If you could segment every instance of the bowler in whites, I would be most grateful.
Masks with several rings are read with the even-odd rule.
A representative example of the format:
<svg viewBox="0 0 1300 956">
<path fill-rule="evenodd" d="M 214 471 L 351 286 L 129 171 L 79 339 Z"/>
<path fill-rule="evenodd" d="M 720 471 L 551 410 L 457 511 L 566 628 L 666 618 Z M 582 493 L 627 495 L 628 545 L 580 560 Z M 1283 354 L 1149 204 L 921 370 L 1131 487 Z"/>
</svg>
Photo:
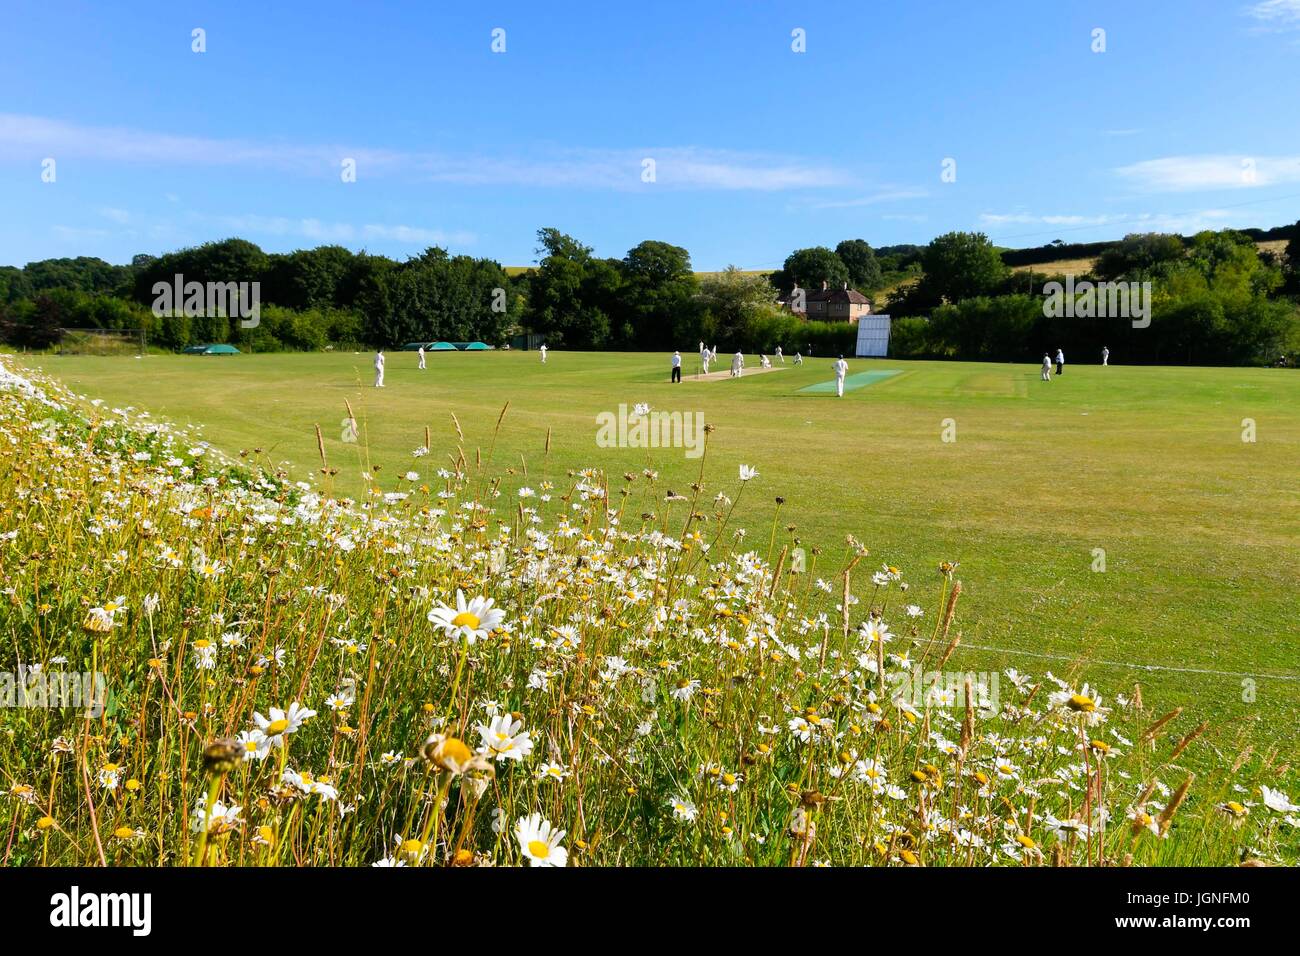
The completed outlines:
<svg viewBox="0 0 1300 956">
<path fill-rule="evenodd" d="M 848 363 L 841 354 L 834 365 L 836 383 L 837 397 L 842 398 L 844 393 L 845 376 L 848 368 Z"/>
</svg>

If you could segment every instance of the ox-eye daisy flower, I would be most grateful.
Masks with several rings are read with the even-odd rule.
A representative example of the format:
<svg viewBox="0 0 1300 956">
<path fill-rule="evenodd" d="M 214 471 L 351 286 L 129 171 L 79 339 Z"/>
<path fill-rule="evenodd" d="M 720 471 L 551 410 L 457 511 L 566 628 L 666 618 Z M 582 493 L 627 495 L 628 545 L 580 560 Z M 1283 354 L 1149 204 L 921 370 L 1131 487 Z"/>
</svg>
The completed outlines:
<svg viewBox="0 0 1300 956">
<path fill-rule="evenodd" d="M 1272 789 L 1267 786 L 1261 786 L 1261 792 L 1265 806 L 1276 812 L 1283 813 L 1289 813 L 1300 810 L 1300 806 L 1295 805 L 1284 792 Z"/>
<path fill-rule="evenodd" d="M 464 638 L 470 645 L 489 635 L 492 630 L 500 625 L 504 619 L 504 612 L 493 606 L 493 599 L 478 596 L 467 602 L 459 588 L 456 593 L 456 609 L 441 605 L 428 612 L 428 620 L 443 631 L 446 636 L 454 638 Z"/>
<path fill-rule="evenodd" d="M 270 715 L 269 719 L 258 712 L 254 712 L 254 720 L 260 733 L 266 738 L 269 747 L 280 747 L 288 735 L 297 731 L 307 719 L 316 716 L 316 711 L 302 707 L 295 701 L 291 705 L 287 712 L 275 707 L 270 708 Z"/>
<path fill-rule="evenodd" d="M 547 762 L 538 768 L 537 773 L 538 780 L 562 780 L 569 776 L 569 771 L 559 764 L 552 762 Z"/>
<path fill-rule="evenodd" d="M 522 721 L 513 719 L 508 715 L 502 715 L 493 718 L 489 725 L 481 724 L 477 727 L 483 750 L 494 759 L 498 761 L 509 759 L 520 761 L 531 752 L 533 745 L 529 732 L 522 730 Z"/>
<path fill-rule="evenodd" d="M 203 831 L 206 819 L 208 832 L 212 834 L 221 834 L 237 827 L 243 822 L 240 817 L 242 809 L 239 805 L 226 806 L 220 799 L 213 801 L 210 817 L 208 813 L 205 798 L 201 796 L 196 799 L 196 803 L 193 814 L 192 827 L 195 832 Z"/>
<path fill-rule="evenodd" d="M 672 809 L 675 818 L 680 821 L 687 822 L 692 822 L 696 819 L 698 811 L 695 805 L 687 798 L 681 796 L 677 796 L 669 799 L 668 804 Z"/>
<path fill-rule="evenodd" d="M 567 862 L 567 850 L 559 845 L 567 831 L 553 829 L 549 821 L 545 820 L 539 812 L 526 817 L 520 817 L 516 824 L 515 833 L 523 855 L 532 867 L 564 867 Z"/>
<path fill-rule="evenodd" d="M 116 614 L 125 609 L 126 597 L 118 596 L 114 600 L 106 601 L 103 606 L 91 608 L 88 612 L 84 625 L 87 630 L 103 633 L 112 629 L 116 623 Z"/>
<path fill-rule="evenodd" d="M 238 736 L 237 740 L 242 752 L 244 760 L 262 760 L 268 755 L 272 740 L 257 730 L 242 731 Z"/>
</svg>

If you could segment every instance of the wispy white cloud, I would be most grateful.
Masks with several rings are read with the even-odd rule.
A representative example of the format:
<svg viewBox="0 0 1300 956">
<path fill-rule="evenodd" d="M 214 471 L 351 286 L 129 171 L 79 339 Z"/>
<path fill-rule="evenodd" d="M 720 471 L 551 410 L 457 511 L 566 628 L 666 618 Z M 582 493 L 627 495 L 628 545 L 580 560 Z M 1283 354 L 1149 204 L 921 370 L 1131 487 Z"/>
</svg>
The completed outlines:
<svg viewBox="0 0 1300 956">
<path fill-rule="evenodd" d="M 1166 157 L 1144 161 L 1118 168 L 1114 171 L 1142 191 L 1165 192 L 1248 188 L 1300 182 L 1300 155 L 1284 156 L 1261 156 L 1209 154 Z"/>
<path fill-rule="evenodd" d="M 929 197 L 930 193 L 925 188 L 917 187 L 901 187 L 897 188 L 884 188 L 869 195 L 850 199 L 818 201 L 810 203 L 811 208 L 818 209 L 858 208 L 882 203 Z"/>
<path fill-rule="evenodd" d="M 111 233 L 107 230 L 101 228 L 69 226 L 58 224 L 51 226 L 51 231 L 56 238 L 66 241 L 80 242 L 88 240 L 97 240 L 107 238 Z"/>
<path fill-rule="evenodd" d="M 1025 224 L 1063 225 L 1102 225 L 1115 221 L 1122 221 L 1128 217 L 1120 215 L 1101 215 L 1089 216 L 1070 214 L 1056 214 L 1040 215 L 1024 213 L 1011 213 L 1003 214 L 985 213 L 980 216 L 981 222 L 988 225 Z"/>
<path fill-rule="evenodd" d="M 1126 232 L 1173 232 L 1188 233 L 1208 229 L 1223 228 L 1232 214 L 1230 210 L 1210 208 L 1186 213 L 1161 213 L 1149 212 L 1088 215 L 1068 214 L 1033 214 L 1021 212 L 1003 214 L 985 213 L 980 216 L 981 223 L 990 226 L 1040 225 L 1072 231 L 1105 226 L 1123 227 Z M 1037 235 L 1041 233 L 1029 233 L 1025 235 Z"/>
<path fill-rule="evenodd" d="M 232 235 L 305 239 L 317 244 L 339 244 L 357 246 L 373 242 L 404 244 L 420 247 L 436 245 L 458 248 L 477 243 L 477 235 L 467 231 L 446 230 L 398 223 L 370 223 L 358 224 L 309 218 L 254 215 L 212 215 L 191 211 L 178 221 L 168 216 L 158 217 L 106 206 L 98 210 L 99 215 L 124 228 L 117 229 L 86 225 L 53 225 L 50 230 L 57 239 L 68 241 L 84 241 L 147 235 L 155 239 L 184 243 L 192 233 L 192 227 L 197 224 L 207 232 L 226 231 Z"/>
<path fill-rule="evenodd" d="M 115 127 L 81 125 L 42 117 L 0 113 L 0 159 L 85 158 L 128 164 L 158 166 L 245 167 L 302 175 L 337 176 L 345 159 L 355 160 L 358 178 L 399 174 L 419 179 L 464 185 L 554 187 L 633 190 L 653 188 L 774 191 L 852 185 L 853 176 L 828 164 L 772 154 L 686 146 L 618 149 L 534 148 L 527 157 L 396 150 L 341 144 L 308 144 L 199 137 Z M 654 160 L 653 182 L 643 181 L 646 159 Z"/>
<path fill-rule="evenodd" d="M 1269 32 L 1286 32 L 1300 29 L 1300 0 L 1262 0 L 1245 8 L 1242 12 L 1257 23 L 1255 30 Z"/>
<path fill-rule="evenodd" d="M 321 243 L 355 243 L 367 241 L 386 241 L 426 246 L 431 245 L 471 245 L 478 239 L 473 232 L 451 231 L 401 224 L 357 224 L 325 221 L 314 218 L 273 217 L 256 215 L 223 215 L 214 217 L 196 216 L 200 220 L 238 234 L 287 237 L 299 237 Z"/>
</svg>

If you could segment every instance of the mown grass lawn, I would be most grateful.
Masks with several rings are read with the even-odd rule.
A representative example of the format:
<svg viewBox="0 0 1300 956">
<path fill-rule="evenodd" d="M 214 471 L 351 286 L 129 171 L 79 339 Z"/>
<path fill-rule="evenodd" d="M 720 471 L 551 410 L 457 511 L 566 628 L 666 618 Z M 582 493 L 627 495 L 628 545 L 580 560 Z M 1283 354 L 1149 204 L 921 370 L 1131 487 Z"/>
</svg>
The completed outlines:
<svg viewBox="0 0 1300 956">
<path fill-rule="evenodd" d="M 670 386 L 668 355 L 553 352 L 544 367 L 535 353 L 431 353 L 423 373 L 410 353 L 388 353 L 387 388 L 372 389 L 371 354 L 23 358 L 88 396 L 202 427 L 207 440 L 230 453 L 256 449 L 306 479 L 320 467 L 314 427 L 319 423 L 339 493 L 359 493 L 365 452 L 386 489 L 407 469 L 430 475 L 457 448 L 456 415 L 470 460 L 480 451 L 518 487 L 585 466 L 606 469 L 616 490 L 621 473 L 652 468 L 659 476 L 653 490 L 641 479 L 633 485 L 638 511 L 661 511 L 665 492 L 687 493 L 701 466 L 678 449 L 598 448 L 596 415 L 641 401 L 663 411 L 701 412 L 712 426 L 703 478 L 712 491 L 733 483 L 739 463 L 755 466 L 761 477 L 747 484 L 736 509 L 750 546 L 766 555 L 776 525 L 776 550 L 795 535 L 804 547 L 824 549 L 811 576 L 838 568 L 850 533 L 929 595 L 939 561 L 960 562 L 962 647 L 952 664 L 976 671 L 1012 666 L 1066 675 L 1081 660 L 1082 676 L 1109 692 L 1141 686 L 1146 703 L 1161 709 L 1182 705 L 1212 721 L 1207 736 L 1229 761 L 1248 745 L 1294 760 L 1300 701 L 1300 511 L 1300 375 L 1286 370 L 1067 366 L 1065 374 L 1043 384 L 1036 366 L 851 360 L 850 373 L 897 368 L 902 373 L 837 398 L 797 390 L 832 377 L 828 357 L 737 381 L 692 382 L 697 359 L 685 355 L 686 382 Z M 363 427 L 359 446 L 339 441 L 348 399 Z M 413 459 L 429 427 L 432 455 Z M 1255 442 L 1243 441 L 1243 419 L 1254 420 Z"/>
</svg>

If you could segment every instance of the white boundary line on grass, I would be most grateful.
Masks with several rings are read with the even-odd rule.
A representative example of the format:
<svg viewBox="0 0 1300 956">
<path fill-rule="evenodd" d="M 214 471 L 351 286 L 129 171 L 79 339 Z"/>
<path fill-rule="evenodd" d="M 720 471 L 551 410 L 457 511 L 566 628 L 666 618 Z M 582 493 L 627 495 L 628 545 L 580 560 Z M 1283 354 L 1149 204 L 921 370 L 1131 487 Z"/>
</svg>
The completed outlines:
<svg viewBox="0 0 1300 956">
<path fill-rule="evenodd" d="M 1068 655 L 1050 654 L 1016 649 L 1002 648 L 958 642 L 956 650 L 964 648 L 1047 659 L 1122 667 L 1147 671 L 1159 671 L 1257 679 L 1263 678 L 1290 681 L 1300 681 L 1300 674 L 1252 673 L 1181 667 L 1153 664 L 1145 664 L 1073 657 Z M 927 645 L 939 642 L 927 641 Z"/>
</svg>

